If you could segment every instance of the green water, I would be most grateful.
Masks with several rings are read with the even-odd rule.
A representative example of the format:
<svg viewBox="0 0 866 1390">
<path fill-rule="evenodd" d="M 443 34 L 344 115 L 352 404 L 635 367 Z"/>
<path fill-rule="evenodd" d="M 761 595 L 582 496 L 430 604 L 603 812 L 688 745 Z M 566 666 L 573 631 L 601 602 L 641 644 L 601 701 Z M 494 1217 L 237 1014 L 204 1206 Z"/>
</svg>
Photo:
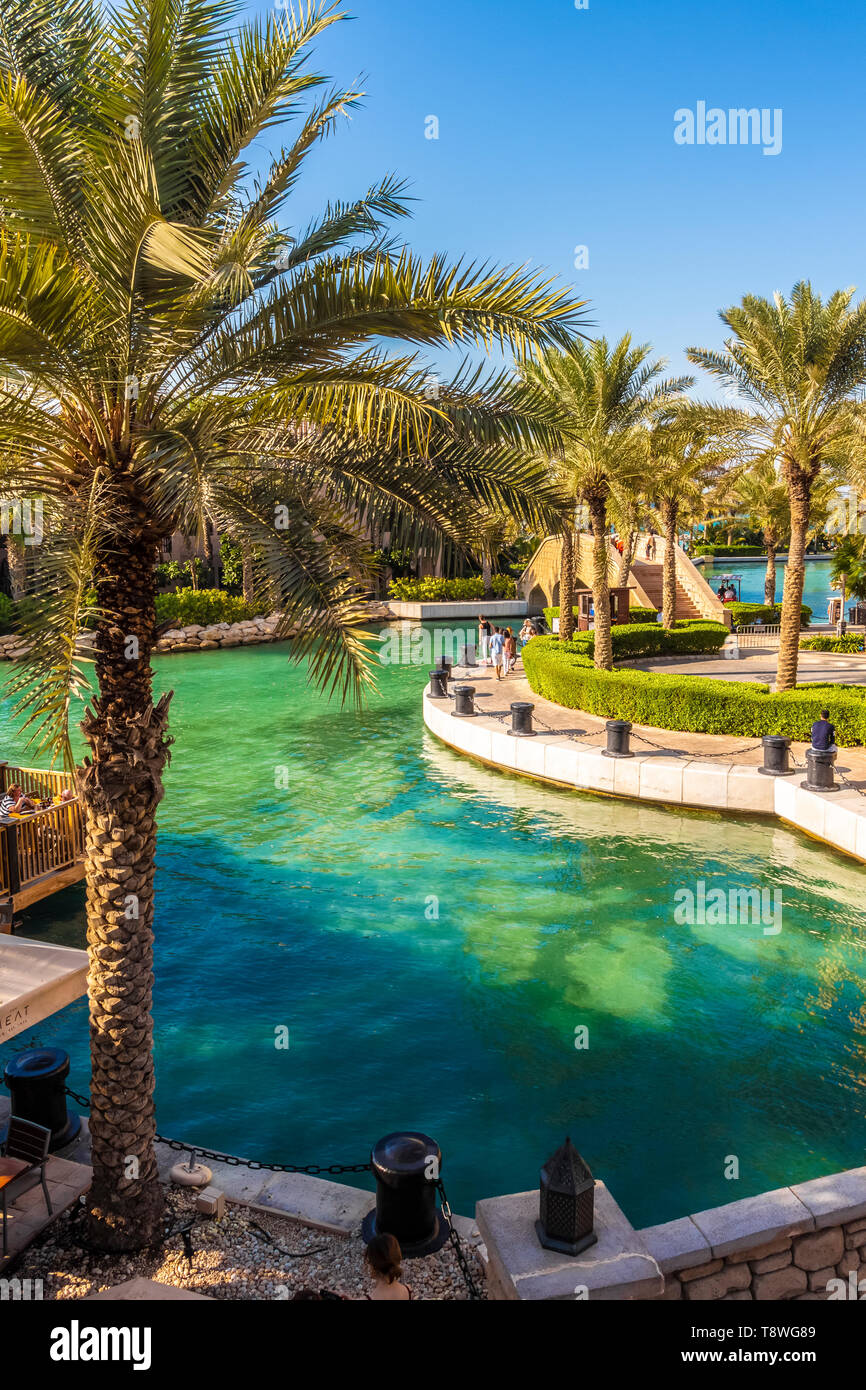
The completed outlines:
<svg viewBox="0 0 866 1390">
<path fill-rule="evenodd" d="M 363 1162 L 378 1136 L 401 1127 L 427 1129 L 444 1147 L 446 1182 L 454 1209 L 470 1213 L 476 1198 L 536 1186 L 540 1164 L 568 1132 L 636 1224 L 650 1223 L 866 1161 L 863 869 L 771 823 L 670 811 L 555 791 L 472 764 L 438 744 L 422 727 L 420 702 L 425 666 L 382 667 L 379 695 L 364 713 L 341 712 L 309 691 L 282 646 L 164 657 L 157 662 L 159 689 L 173 688 L 174 751 L 160 816 L 155 1005 L 159 1126 L 163 1133 L 250 1156 L 292 1163 Z M 778 889 L 783 897 L 782 931 L 766 936 L 760 926 L 678 926 L 673 894 L 698 883 Z M 86 1011 L 83 1000 L 0 1050 L 0 1058 L 34 1041 L 59 1043 L 71 1051 L 75 1089 L 88 1086 Z M 83 891 L 74 887 L 25 914 L 23 935 L 79 944 L 84 940 Z M 17 750 L 8 709 L 3 716 L 4 756 Z M 728 1155 L 739 1158 L 739 1181 L 723 1177 Z M 290 1049 L 275 1048 L 275 1029 L 289 1028 Z M 588 1028 L 588 1049 L 574 1048 L 578 1028 Z"/>
</svg>

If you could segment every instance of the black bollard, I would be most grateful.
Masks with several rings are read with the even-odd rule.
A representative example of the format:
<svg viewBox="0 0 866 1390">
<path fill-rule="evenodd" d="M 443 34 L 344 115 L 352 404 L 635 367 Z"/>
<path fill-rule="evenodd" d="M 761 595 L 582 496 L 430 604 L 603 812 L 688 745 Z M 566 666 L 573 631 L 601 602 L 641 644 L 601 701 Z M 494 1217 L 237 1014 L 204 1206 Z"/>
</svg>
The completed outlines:
<svg viewBox="0 0 866 1390">
<path fill-rule="evenodd" d="M 447 684 L 447 673 L 438 668 L 429 672 L 430 686 L 429 694 L 431 698 L 438 699 L 448 699 Z"/>
<path fill-rule="evenodd" d="M 455 685 L 454 689 L 455 701 L 455 708 L 451 714 L 458 717 L 475 717 L 477 712 L 474 707 L 473 699 L 475 692 L 475 688 L 468 685 Z"/>
<path fill-rule="evenodd" d="M 790 749 L 791 739 L 787 737 L 774 735 L 769 735 L 762 738 L 764 758 L 764 765 L 757 770 L 764 775 L 777 776 L 793 775 L 794 771 L 790 764 Z"/>
<path fill-rule="evenodd" d="M 436 668 L 446 673 L 446 678 L 450 680 L 453 667 L 453 663 L 450 658 L 446 658 L 444 655 L 439 658 Z"/>
<path fill-rule="evenodd" d="M 25 1051 L 10 1059 L 4 1070 L 4 1081 L 11 1093 L 11 1115 L 43 1126 L 51 1131 L 50 1151 L 54 1151 L 71 1142 L 79 1133 L 81 1126 L 80 1115 L 67 1113 L 65 1082 L 70 1070 L 70 1058 L 63 1049 L 47 1047 Z"/>
<path fill-rule="evenodd" d="M 474 667 L 476 663 L 475 655 L 476 649 L 474 644 L 465 644 L 460 647 L 457 663 L 458 667 Z"/>
<path fill-rule="evenodd" d="M 438 1144 L 427 1135 L 414 1131 L 388 1134 L 373 1147 L 370 1164 L 376 1181 L 376 1206 L 362 1222 L 362 1234 L 366 1244 L 377 1234 L 391 1234 L 398 1240 L 404 1258 L 414 1258 L 431 1254 L 440 1249 L 450 1235 L 449 1224 L 436 1205 L 437 1183 L 440 1177 L 442 1157 Z"/>
<path fill-rule="evenodd" d="M 629 758 L 635 756 L 629 745 L 629 737 L 632 726 L 631 722 L 620 720 L 608 720 L 605 725 L 607 734 L 607 747 L 602 752 L 602 756 L 613 758 Z"/>
<path fill-rule="evenodd" d="M 534 703 L 519 701 L 511 703 L 512 727 L 507 731 L 508 735 L 519 737 L 536 736 L 532 726 L 532 712 L 534 708 Z"/>
<path fill-rule="evenodd" d="M 827 793 L 840 790 L 834 779 L 834 766 L 837 756 L 837 751 L 830 749 L 826 750 L 811 748 L 806 749 L 807 769 L 807 779 L 799 784 L 802 788 L 815 792 Z"/>
</svg>

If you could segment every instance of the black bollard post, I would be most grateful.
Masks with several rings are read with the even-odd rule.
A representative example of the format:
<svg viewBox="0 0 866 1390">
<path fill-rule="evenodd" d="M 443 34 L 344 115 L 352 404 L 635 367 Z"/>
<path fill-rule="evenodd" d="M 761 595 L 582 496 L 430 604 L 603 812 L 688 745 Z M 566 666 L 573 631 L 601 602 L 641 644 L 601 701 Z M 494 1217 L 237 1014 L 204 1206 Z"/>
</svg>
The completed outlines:
<svg viewBox="0 0 866 1390">
<path fill-rule="evenodd" d="M 475 688 L 468 685 L 455 685 L 454 689 L 455 701 L 455 708 L 451 714 L 457 717 L 475 717 L 477 712 L 474 707 L 473 699 L 475 692 Z"/>
<path fill-rule="evenodd" d="M 507 732 L 510 736 L 521 737 L 536 736 L 532 726 L 532 712 L 534 708 L 534 703 L 518 701 L 511 703 L 512 727 Z"/>
<path fill-rule="evenodd" d="M 445 672 L 447 680 L 451 679 L 453 664 L 451 660 L 442 655 L 437 663 L 437 669 Z"/>
<path fill-rule="evenodd" d="M 606 720 L 607 745 L 606 749 L 602 750 L 602 756 L 613 758 L 629 758 L 635 756 L 629 745 L 629 737 L 632 726 L 631 722 L 620 720 Z"/>
<path fill-rule="evenodd" d="M 437 668 L 429 672 L 430 686 L 429 694 L 431 698 L 438 699 L 447 699 L 448 695 L 447 688 L 447 673 L 442 670 Z"/>
<path fill-rule="evenodd" d="M 791 739 L 784 736 L 769 735 L 762 738 L 764 758 L 764 765 L 757 770 L 764 775 L 777 776 L 784 776 L 793 775 L 794 771 L 790 764 L 790 749 Z"/>
<path fill-rule="evenodd" d="M 808 748 L 806 752 L 807 766 L 807 779 L 799 784 L 802 788 L 815 792 L 828 793 L 840 790 L 834 779 L 834 766 L 837 756 L 837 751 L 830 749 L 825 750 L 812 748 Z"/>
<path fill-rule="evenodd" d="M 376 1183 L 376 1206 L 362 1222 L 362 1236 L 367 1244 L 377 1234 L 391 1234 L 398 1240 L 404 1258 L 414 1258 L 436 1253 L 450 1236 L 449 1224 L 436 1205 L 437 1184 L 440 1178 L 442 1157 L 438 1144 L 427 1135 L 414 1131 L 392 1133 L 379 1140 L 371 1151 L 371 1164 Z"/>
<path fill-rule="evenodd" d="M 457 661 L 458 667 L 474 667 L 476 663 L 475 655 L 476 649 L 474 644 L 463 644 L 460 649 Z"/>
<path fill-rule="evenodd" d="M 51 1131 L 50 1152 L 54 1151 L 72 1141 L 79 1133 L 81 1126 L 80 1115 L 67 1113 L 65 1082 L 70 1070 L 70 1057 L 63 1049 L 47 1047 L 27 1050 L 10 1059 L 4 1070 L 4 1081 L 11 1094 L 11 1114 L 42 1126 Z"/>
</svg>

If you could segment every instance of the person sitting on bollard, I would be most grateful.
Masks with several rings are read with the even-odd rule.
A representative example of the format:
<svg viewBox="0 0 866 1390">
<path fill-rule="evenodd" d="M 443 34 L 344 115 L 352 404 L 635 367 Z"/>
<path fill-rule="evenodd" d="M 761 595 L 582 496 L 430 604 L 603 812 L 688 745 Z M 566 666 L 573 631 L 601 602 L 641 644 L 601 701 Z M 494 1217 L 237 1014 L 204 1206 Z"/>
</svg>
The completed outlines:
<svg viewBox="0 0 866 1390">
<path fill-rule="evenodd" d="M 505 642 L 505 636 L 498 626 L 495 626 L 490 641 L 490 647 L 493 663 L 495 667 L 497 680 L 502 680 Z"/>
<path fill-rule="evenodd" d="M 834 725 L 829 720 L 829 709 L 821 709 L 821 719 L 814 722 L 811 728 L 811 747 L 816 750 L 836 752 Z"/>
<path fill-rule="evenodd" d="M 373 1283 L 373 1292 L 362 1297 L 371 1301 L 406 1301 L 414 1298 L 411 1289 L 401 1281 L 402 1269 L 402 1253 L 399 1243 L 393 1235 L 383 1233 L 373 1237 L 365 1249 L 365 1258 Z"/>
</svg>

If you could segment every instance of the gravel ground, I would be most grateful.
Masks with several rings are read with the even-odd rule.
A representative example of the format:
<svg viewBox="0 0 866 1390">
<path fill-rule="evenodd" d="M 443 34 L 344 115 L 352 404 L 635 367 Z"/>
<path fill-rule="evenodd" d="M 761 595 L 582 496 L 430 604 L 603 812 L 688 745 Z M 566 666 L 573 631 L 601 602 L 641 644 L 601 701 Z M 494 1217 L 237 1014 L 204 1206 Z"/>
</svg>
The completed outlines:
<svg viewBox="0 0 866 1390">
<path fill-rule="evenodd" d="M 79 1299 L 140 1276 L 226 1300 L 276 1300 L 290 1298 L 300 1287 L 324 1288 L 358 1298 L 371 1289 L 363 1258 L 364 1244 L 359 1234 L 348 1238 L 310 1229 L 286 1217 L 227 1204 L 225 1217 L 219 1221 L 194 1213 L 194 1194 L 169 1188 L 167 1198 L 172 1225 L 184 1225 L 194 1216 L 192 1260 L 187 1260 L 181 1233 L 172 1234 L 162 1248 L 133 1255 L 110 1257 L 88 1253 L 81 1245 L 80 1224 L 70 1208 L 28 1249 L 14 1275 L 20 1278 L 42 1278 L 44 1299 Z M 469 1295 L 452 1251 L 448 1246 L 434 1256 L 405 1262 L 404 1278 L 418 1300 L 466 1300 Z M 479 1256 L 463 1243 L 474 1276 L 484 1295 L 484 1266 Z"/>
</svg>

